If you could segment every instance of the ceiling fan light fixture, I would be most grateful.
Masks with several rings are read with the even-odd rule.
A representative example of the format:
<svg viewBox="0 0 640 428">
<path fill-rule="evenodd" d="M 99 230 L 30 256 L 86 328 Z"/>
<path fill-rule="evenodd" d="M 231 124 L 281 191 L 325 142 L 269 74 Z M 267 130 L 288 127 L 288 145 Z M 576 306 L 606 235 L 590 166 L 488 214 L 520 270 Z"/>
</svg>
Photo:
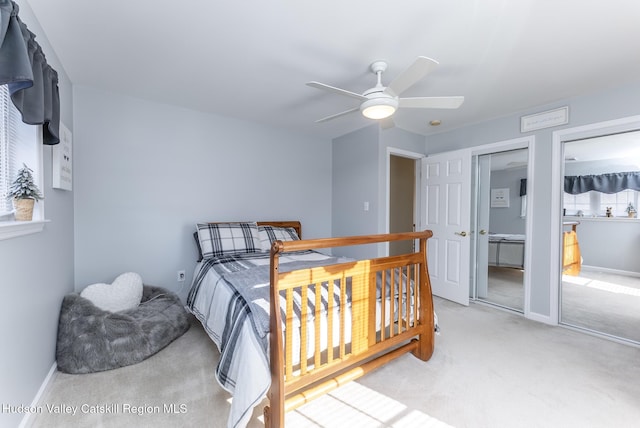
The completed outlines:
<svg viewBox="0 0 640 428">
<path fill-rule="evenodd" d="M 394 114 L 398 106 L 398 102 L 396 99 L 388 97 L 381 97 L 368 100 L 362 103 L 360 108 L 364 117 L 371 119 L 375 119 L 375 120 L 387 118 Z"/>
</svg>

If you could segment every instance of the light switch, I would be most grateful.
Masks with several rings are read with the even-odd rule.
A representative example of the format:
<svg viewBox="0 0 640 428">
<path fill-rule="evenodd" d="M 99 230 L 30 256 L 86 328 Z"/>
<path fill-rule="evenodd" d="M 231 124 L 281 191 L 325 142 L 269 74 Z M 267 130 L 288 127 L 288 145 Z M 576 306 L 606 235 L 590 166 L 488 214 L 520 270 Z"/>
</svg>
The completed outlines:
<svg viewBox="0 0 640 428">
<path fill-rule="evenodd" d="M 363 210 L 365 211 L 369 211 L 369 202 L 367 201 L 366 200 L 363 204 Z"/>
</svg>

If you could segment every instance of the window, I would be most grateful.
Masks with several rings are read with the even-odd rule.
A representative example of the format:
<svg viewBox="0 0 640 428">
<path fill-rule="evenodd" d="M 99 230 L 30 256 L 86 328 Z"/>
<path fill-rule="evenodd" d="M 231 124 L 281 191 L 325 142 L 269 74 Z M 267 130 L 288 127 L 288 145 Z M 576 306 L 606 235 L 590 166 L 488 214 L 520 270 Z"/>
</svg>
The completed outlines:
<svg viewBox="0 0 640 428">
<path fill-rule="evenodd" d="M 613 216 L 622 216 L 627 217 L 627 208 L 631 202 L 634 207 L 638 207 L 638 191 L 627 189 L 614 194 L 601 194 L 601 209 L 608 207 L 612 208 Z"/>
<path fill-rule="evenodd" d="M 591 196 L 594 191 L 574 195 L 564 192 L 564 207 L 567 215 L 576 215 L 580 213 L 580 212 L 584 215 L 592 215 Z"/>
<path fill-rule="evenodd" d="M 611 207 L 613 216 L 618 217 L 627 217 L 627 208 L 630 202 L 637 210 L 640 192 L 629 189 L 625 189 L 620 192 L 611 194 L 603 193 L 595 191 L 591 191 L 575 195 L 564 192 L 564 206 L 567 215 L 575 215 L 580 212 L 586 216 L 606 216 L 606 207 Z"/>
<path fill-rule="evenodd" d="M 0 222 L 5 226 L 13 220 L 13 205 L 11 199 L 7 197 L 11 184 L 15 178 L 17 171 L 22 167 L 23 163 L 33 170 L 35 180 L 41 191 L 43 190 L 41 173 L 42 167 L 42 150 L 40 126 L 23 124 L 20 114 L 15 107 L 12 102 L 6 85 L 0 85 Z M 43 220 L 42 200 L 34 208 L 34 220 Z"/>
</svg>

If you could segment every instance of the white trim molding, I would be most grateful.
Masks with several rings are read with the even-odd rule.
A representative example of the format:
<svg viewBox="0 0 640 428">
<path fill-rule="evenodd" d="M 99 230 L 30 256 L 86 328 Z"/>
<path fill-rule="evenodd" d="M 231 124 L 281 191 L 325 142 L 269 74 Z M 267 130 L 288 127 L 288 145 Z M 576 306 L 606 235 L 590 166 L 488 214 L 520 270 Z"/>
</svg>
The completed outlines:
<svg viewBox="0 0 640 428">
<path fill-rule="evenodd" d="M 31 404 L 30 408 L 38 408 L 40 400 L 44 394 L 45 391 L 57 371 L 57 362 L 54 362 L 46 377 L 45 378 Z M 26 412 L 18 428 L 23 428 L 29 426 L 28 423 L 32 412 Z"/>
<path fill-rule="evenodd" d="M 392 155 L 417 160 L 424 158 L 427 155 L 389 146 L 386 150 L 385 169 L 385 201 L 386 207 L 384 215 L 384 233 L 389 233 L 390 207 L 391 157 Z M 420 211 L 422 194 L 420 175 L 420 170 L 421 166 L 420 162 L 416 162 L 416 170 L 415 195 L 414 220 L 417 230 L 422 230 L 420 215 Z M 385 256 L 389 254 L 389 243 L 386 242 L 381 245 L 381 256 Z"/>
<path fill-rule="evenodd" d="M 44 225 L 51 220 L 34 220 L 32 221 L 14 221 L 0 222 L 0 240 L 4 240 L 14 238 L 20 236 L 41 232 L 44 229 Z"/>
<path fill-rule="evenodd" d="M 524 302 L 523 317 L 548 324 L 550 323 L 546 316 L 531 312 L 531 274 L 532 258 L 531 243 L 534 238 L 533 227 L 534 187 L 535 179 L 534 180 L 535 141 L 536 143 L 535 135 L 529 135 L 470 148 L 472 156 L 476 156 L 504 151 L 520 149 L 528 149 L 527 180 L 527 202 L 525 222 L 525 251 L 523 285 L 524 289 Z"/>
</svg>

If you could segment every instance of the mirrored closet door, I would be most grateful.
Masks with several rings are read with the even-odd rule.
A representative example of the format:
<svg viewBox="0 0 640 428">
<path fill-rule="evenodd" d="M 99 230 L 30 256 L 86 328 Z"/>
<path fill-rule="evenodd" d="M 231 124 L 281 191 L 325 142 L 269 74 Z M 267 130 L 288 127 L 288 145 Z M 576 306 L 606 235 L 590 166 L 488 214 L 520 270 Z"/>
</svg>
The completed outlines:
<svg viewBox="0 0 640 428">
<path fill-rule="evenodd" d="M 476 156 L 473 163 L 474 213 L 472 221 L 474 225 L 472 233 L 475 265 L 472 283 L 471 297 L 476 300 L 519 312 L 523 312 L 524 304 L 524 261 L 526 214 L 526 185 L 528 158 L 528 149 L 513 150 Z"/>
<path fill-rule="evenodd" d="M 560 290 L 560 323 L 631 342 L 640 343 L 640 222 L 637 211 L 640 200 L 640 131 L 635 131 L 562 143 L 564 160 L 563 205 L 563 224 L 562 277 Z"/>
</svg>

